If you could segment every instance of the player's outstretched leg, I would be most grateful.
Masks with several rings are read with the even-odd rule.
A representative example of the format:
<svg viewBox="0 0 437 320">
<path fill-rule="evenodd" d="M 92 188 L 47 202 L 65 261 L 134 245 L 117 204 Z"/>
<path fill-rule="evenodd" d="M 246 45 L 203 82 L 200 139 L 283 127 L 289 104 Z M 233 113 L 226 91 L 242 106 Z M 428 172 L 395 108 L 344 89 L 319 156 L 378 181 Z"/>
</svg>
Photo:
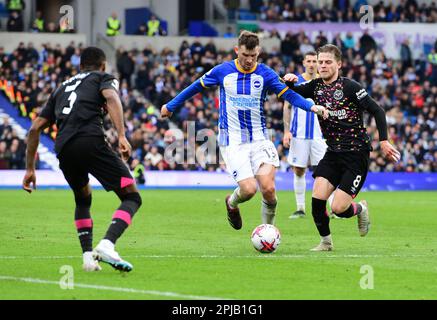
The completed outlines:
<svg viewBox="0 0 437 320">
<path fill-rule="evenodd" d="M 125 230 L 131 223 L 133 217 L 143 202 L 134 184 L 132 187 L 126 187 L 124 192 L 116 193 L 122 201 L 120 206 L 113 216 L 112 222 L 104 238 L 95 249 L 98 259 L 103 262 L 107 263 L 117 270 L 128 272 L 132 270 L 133 268 L 132 264 L 122 259 L 115 250 L 115 243 Z"/>
<path fill-rule="evenodd" d="M 77 231 L 83 254 L 83 267 L 84 271 L 89 272 L 96 271 L 100 271 L 101 269 L 93 254 L 92 244 L 93 236 L 93 222 L 91 218 L 90 209 L 92 201 L 91 189 L 88 183 L 86 186 L 80 189 L 73 190 L 74 193 L 76 206 L 75 211 L 75 223 Z"/>
<path fill-rule="evenodd" d="M 334 190 L 335 188 L 326 178 L 319 176 L 315 180 L 313 188 L 312 205 L 312 212 L 313 218 L 319 233 L 321 240 L 320 244 L 312 249 L 310 251 L 332 251 L 334 247 L 329 226 L 330 221 L 326 207 L 327 200 Z"/>
<path fill-rule="evenodd" d="M 236 188 L 232 194 L 227 196 L 225 200 L 225 206 L 226 204 L 228 222 L 234 229 L 238 230 L 242 228 L 242 220 L 240 212 L 238 205 L 247 201 L 251 199 L 255 194 L 257 190 L 256 181 L 254 178 L 249 178 L 238 182 L 239 186 L 240 187 Z"/>
<path fill-rule="evenodd" d="M 310 250 L 313 251 L 332 251 L 334 248 L 329 226 L 329 219 L 328 214 L 326 210 L 326 200 L 315 199 L 313 196 L 312 201 L 312 212 L 313 218 L 321 238 L 320 244 Z"/>
<path fill-rule="evenodd" d="M 339 217 L 346 218 L 351 218 L 357 215 L 359 235 L 363 237 L 367 235 L 370 227 L 370 222 L 368 206 L 367 201 L 363 200 L 358 203 L 353 202 L 352 197 L 348 194 L 343 191 L 338 189 L 336 193 L 335 199 L 332 205 L 332 209 L 334 214 Z"/>
<path fill-rule="evenodd" d="M 96 254 L 94 252 L 90 252 L 88 251 L 83 253 L 83 270 L 87 272 L 100 271 L 102 270 L 97 260 Z"/>
<path fill-rule="evenodd" d="M 239 188 L 237 188 L 232 195 L 227 195 L 225 199 L 225 201 L 227 212 L 227 216 L 229 224 L 235 229 L 238 230 L 242 228 L 242 221 L 239 208 L 236 205 L 236 203 L 242 203 L 236 199 L 240 199 L 239 192 Z M 231 205 L 232 202 L 235 206 L 235 207 Z M 230 200 L 233 199 L 233 201 Z"/>
<path fill-rule="evenodd" d="M 359 233 L 362 237 L 366 236 L 369 230 L 370 226 L 369 208 L 366 200 L 362 200 L 356 205 L 360 205 L 362 208 L 361 212 L 358 215 L 358 225 Z"/>
<path fill-rule="evenodd" d="M 275 179 L 276 169 L 274 165 L 266 163 L 263 163 L 260 167 L 257 173 L 256 178 L 262 194 L 261 213 L 261 219 L 263 224 L 269 224 L 274 225 L 276 216 L 277 200 L 275 184 Z"/>
</svg>

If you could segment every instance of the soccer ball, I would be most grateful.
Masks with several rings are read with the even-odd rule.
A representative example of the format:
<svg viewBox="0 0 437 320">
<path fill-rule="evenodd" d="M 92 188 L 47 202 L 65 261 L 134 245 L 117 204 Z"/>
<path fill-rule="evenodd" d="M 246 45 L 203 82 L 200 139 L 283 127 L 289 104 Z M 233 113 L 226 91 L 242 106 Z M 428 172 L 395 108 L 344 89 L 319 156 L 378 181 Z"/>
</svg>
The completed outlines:
<svg viewBox="0 0 437 320">
<path fill-rule="evenodd" d="M 274 252 L 280 243 L 281 239 L 280 231 L 273 225 L 267 224 L 263 224 L 256 227 L 252 233 L 251 238 L 252 244 L 256 250 L 262 253 L 270 253 Z"/>
</svg>

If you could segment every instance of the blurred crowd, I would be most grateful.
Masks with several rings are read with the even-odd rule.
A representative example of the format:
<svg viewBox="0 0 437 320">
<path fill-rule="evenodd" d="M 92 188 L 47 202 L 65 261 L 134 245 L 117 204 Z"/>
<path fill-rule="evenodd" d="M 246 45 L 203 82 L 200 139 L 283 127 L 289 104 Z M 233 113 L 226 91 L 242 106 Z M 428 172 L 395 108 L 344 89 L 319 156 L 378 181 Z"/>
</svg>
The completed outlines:
<svg viewBox="0 0 437 320">
<path fill-rule="evenodd" d="M 218 113 L 218 98 L 215 89 L 208 89 L 191 99 L 168 121 L 159 119 L 160 107 L 215 65 L 235 58 L 234 52 L 217 49 L 213 41 L 203 45 L 199 42 L 189 43 L 185 41 L 176 52 L 166 48 L 159 53 L 150 47 L 132 50 L 118 49 L 116 70 L 120 79 L 120 94 L 123 104 L 128 137 L 133 147 L 133 155 L 129 163 L 139 179 L 146 170 L 193 170 L 224 171 L 224 166 L 220 161 L 218 149 L 214 142 L 214 135 L 217 131 Z M 365 119 L 374 149 L 371 155 L 370 171 L 437 172 L 437 132 L 436 128 L 437 82 L 433 75 L 436 67 L 425 59 L 413 60 L 411 54 L 404 59 L 395 61 L 386 57 L 369 34 L 365 33 L 351 46 L 349 38 L 337 36 L 333 42 L 342 48 L 344 59 L 342 74 L 360 82 L 387 112 L 390 140 L 402 153 L 402 160 L 394 165 L 386 163 L 381 156 L 378 144 L 378 133 L 373 119 L 367 116 Z M 23 116 L 33 118 L 37 115 L 53 90 L 63 81 L 78 72 L 82 45 L 73 43 L 64 48 L 47 44 L 39 52 L 30 44 L 21 44 L 13 53 L 6 53 L 0 47 L 0 84 L 5 92 L 10 91 L 5 85 L 5 79 L 15 88 L 14 101 Z M 280 75 L 290 72 L 301 73 L 302 52 L 310 48 L 316 49 L 327 41 L 322 32 L 314 43 L 302 33 L 289 34 L 282 41 L 281 49 L 268 51 L 263 50 L 259 60 L 273 68 Z M 282 145 L 283 128 L 282 115 L 283 102 L 274 95 L 269 95 L 265 104 L 268 127 L 281 159 L 281 171 L 289 171 L 290 167 L 286 160 L 287 152 Z M 4 159 L 11 150 L 23 150 L 24 141 L 17 141 L 6 126 L 1 126 L 0 158 Z M 105 124 L 107 139 L 117 149 L 116 134 L 107 116 Z M 45 130 L 52 138 L 56 138 L 56 127 Z M 176 156 L 171 157 L 169 149 L 184 150 Z M 198 137 L 188 134 L 194 122 Z M 178 133 L 177 129 L 182 130 L 183 140 L 174 140 Z M 206 158 L 204 150 L 207 145 L 211 151 Z M 408 42 L 404 42 L 405 50 L 410 50 Z M 188 147 L 195 144 L 195 152 Z M 204 143 L 208 137 L 209 145 Z"/>
<path fill-rule="evenodd" d="M 301 1 L 289 0 L 250 0 L 250 11 L 259 15 L 259 19 L 266 21 L 288 21 L 311 22 L 358 22 L 362 16 L 368 12 L 367 10 L 360 13 L 360 8 L 365 5 L 372 5 L 374 16 L 374 22 L 433 23 L 437 22 L 437 7 L 435 1 L 423 2 L 420 6 L 416 0 L 400 0 L 398 6 L 392 3 L 387 5 L 382 1 L 352 0 L 325 0 L 317 1 L 316 5 L 306 0 Z"/>
<path fill-rule="evenodd" d="M 11 125 L 9 121 L 8 117 L 3 117 L 0 121 L 0 169 L 21 169 L 25 168 L 25 152 L 26 146 L 24 140 L 19 138 L 17 132 Z"/>
</svg>

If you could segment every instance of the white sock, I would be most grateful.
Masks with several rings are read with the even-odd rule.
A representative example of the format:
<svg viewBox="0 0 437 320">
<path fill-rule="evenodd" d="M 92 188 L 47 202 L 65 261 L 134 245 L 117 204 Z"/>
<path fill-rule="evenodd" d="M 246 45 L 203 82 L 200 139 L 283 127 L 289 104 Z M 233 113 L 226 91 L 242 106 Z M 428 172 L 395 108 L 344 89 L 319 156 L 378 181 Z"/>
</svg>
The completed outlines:
<svg viewBox="0 0 437 320">
<path fill-rule="evenodd" d="M 334 192 L 329 196 L 328 200 L 329 206 L 332 212 L 332 204 L 334 197 Z"/>
<path fill-rule="evenodd" d="M 327 243 L 328 243 L 332 244 L 332 240 L 331 235 L 329 235 L 327 236 L 322 237 L 321 236 L 322 242 Z"/>
<path fill-rule="evenodd" d="M 306 182 L 305 175 L 304 175 L 300 177 L 295 174 L 294 175 L 294 190 L 296 199 L 297 209 L 298 210 L 306 211 L 305 210 L 305 200 Z"/>
<path fill-rule="evenodd" d="M 114 249 L 115 245 L 110 240 L 106 239 L 102 239 L 99 244 L 106 246 L 110 248 Z"/>
<path fill-rule="evenodd" d="M 277 200 L 272 204 L 266 202 L 266 200 L 262 199 L 262 205 L 261 209 L 262 217 L 262 223 L 265 224 L 270 224 L 274 225 L 275 221 L 276 211 L 277 204 Z"/>
<path fill-rule="evenodd" d="M 237 208 L 239 204 L 244 202 L 240 197 L 240 189 L 241 188 L 237 187 L 232 194 L 229 200 L 229 204 L 231 208 Z"/>
</svg>

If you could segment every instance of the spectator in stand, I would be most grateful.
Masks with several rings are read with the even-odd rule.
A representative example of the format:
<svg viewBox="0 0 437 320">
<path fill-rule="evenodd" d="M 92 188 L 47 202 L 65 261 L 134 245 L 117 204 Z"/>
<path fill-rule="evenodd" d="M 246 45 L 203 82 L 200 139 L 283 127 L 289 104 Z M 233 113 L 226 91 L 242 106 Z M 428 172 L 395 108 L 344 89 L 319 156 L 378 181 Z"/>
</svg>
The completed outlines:
<svg viewBox="0 0 437 320">
<path fill-rule="evenodd" d="M 401 72 L 403 73 L 409 68 L 412 66 L 412 62 L 413 58 L 412 59 L 412 54 L 411 50 L 409 46 L 409 41 L 407 37 L 402 43 L 401 45 L 400 52 L 400 57 L 402 65 L 402 69 Z"/>
<path fill-rule="evenodd" d="M 120 74 L 120 82 L 125 81 L 126 81 L 128 88 L 132 87 L 131 86 L 131 78 L 135 69 L 135 63 L 132 58 L 132 53 L 130 52 L 124 51 L 121 56 L 117 61 L 117 67 L 118 71 Z"/>
<path fill-rule="evenodd" d="M 369 33 L 368 30 L 365 30 L 363 34 L 359 40 L 360 44 L 361 52 L 361 54 L 363 57 L 368 54 L 371 50 L 375 50 L 376 52 L 377 46 L 376 42 L 374 39 Z"/>
<path fill-rule="evenodd" d="M 12 11 L 9 16 L 7 23 L 7 31 L 10 32 L 22 32 L 24 29 L 24 25 L 21 12 L 17 11 Z"/>
<path fill-rule="evenodd" d="M 144 24 L 140 24 L 140 26 L 138 28 L 137 32 L 134 34 L 139 35 L 146 35 L 146 36 L 148 35 L 147 30 L 147 26 L 143 23 Z"/>
<path fill-rule="evenodd" d="M 121 22 L 118 18 L 118 16 L 116 12 L 112 12 L 111 16 L 107 19 L 107 26 L 106 35 L 109 37 L 120 35 L 121 26 Z"/>
<path fill-rule="evenodd" d="M 32 24 L 31 29 L 33 32 L 40 33 L 45 31 L 44 19 L 42 17 L 42 12 L 37 10 L 35 18 Z"/>
<path fill-rule="evenodd" d="M 74 54 L 71 56 L 70 61 L 73 67 L 75 68 L 79 68 L 80 66 L 80 61 L 81 51 L 80 49 L 76 49 Z"/>
<path fill-rule="evenodd" d="M 147 23 L 147 32 L 148 36 L 156 36 L 160 35 L 161 26 L 160 24 L 160 20 L 157 19 L 155 15 L 151 15 L 150 19 Z"/>
<path fill-rule="evenodd" d="M 236 35 L 233 31 L 232 27 L 230 25 L 229 27 L 228 25 L 227 30 L 224 34 L 223 37 L 226 38 L 235 38 L 236 36 Z"/>
<path fill-rule="evenodd" d="M 6 0 L 6 8 L 8 9 L 9 13 L 13 12 L 17 12 L 21 15 L 23 10 L 25 9 L 25 1 L 23 0 Z"/>
</svg>

